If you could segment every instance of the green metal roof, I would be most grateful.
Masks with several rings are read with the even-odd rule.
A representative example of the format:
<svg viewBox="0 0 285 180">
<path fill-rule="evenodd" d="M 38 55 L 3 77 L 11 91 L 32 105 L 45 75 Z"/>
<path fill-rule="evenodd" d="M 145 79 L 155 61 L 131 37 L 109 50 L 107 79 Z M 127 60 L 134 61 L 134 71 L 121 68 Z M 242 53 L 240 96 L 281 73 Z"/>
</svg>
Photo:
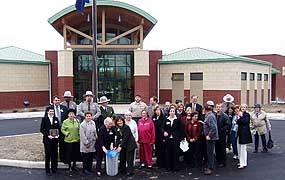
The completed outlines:
<svg viewBox="0 0 285 180">
<path fill-rule="evenodd" d="M 123 8 L 134 12 L 141 15 L 142 16 L 147 19 L 154 24 L 158 23 L 157 22 L 157 20 L 149 14 L 143 10 L 132 5 L 122 2 L 110 0 L 97 0 L 96 4 L 98 5 L 96 6 L 111 6 Z M 73 11 L 76 11 L 75 5 L 72 5 L 60 11 L 48 19 L 48 22 L 51 24 L 63 16 Z M 92 1 L 85 6 L 86 7 L 92 6 L 92 5 Z"/>
<path fill-rule="evenodd" d="M 271 72 L 271 74 L 280 74 L 280 71 L 275 68 L 272 67 Z"/>
<path fill-rule="evenodd" d="M 210 50 L 198 47 L 192 47 L 194 48 L 189 48 L 185 49 L 166 55 L 163 56 L 161 60 L 159 60 L 160 65 L 161 64 L 171 64 L 192 63 L 199 63 L 218 62 L 234 62 L 239 61 L 250 63 L 266 65 L 270 66 L 273 65 L 269 62 L 240 56 L 222 52 Z"/>
<path fill-rule="evenodd" d="M 49 64 L 49 61 L 45 59 L 46 58 L 42 55 L 26 50 L 17 47 L 11 46 L 8 47 L 0 48 L 0 63 L 15 64 Z"/>
</svg>

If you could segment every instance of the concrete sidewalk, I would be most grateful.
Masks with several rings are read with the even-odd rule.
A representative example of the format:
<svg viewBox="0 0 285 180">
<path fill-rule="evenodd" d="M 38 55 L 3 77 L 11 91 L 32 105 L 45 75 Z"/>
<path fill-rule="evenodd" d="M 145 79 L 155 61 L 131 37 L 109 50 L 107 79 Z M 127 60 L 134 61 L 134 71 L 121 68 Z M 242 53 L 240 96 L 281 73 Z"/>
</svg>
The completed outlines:
<svg viewBox="0 0 285 180">
<path fill-rule="evenodd" d="M 44 116 L 44 111 L 39 111 L 41 112 L 30 112 L 14 113 L 4 113 L 0 114 L 0 120 L 12 119 L 16 119 L 33 118 L 40 118 Z M 129 106 L 129 104 L 123 104 L 117 105 L 119 104 L 113 105 L 111 103 L 110 107 L 111 105 L 114 109 L 116 114 L 123 114 L 128 110 Z"/>
<path fill-rule="evenodd" d="M 40 118 L 44 116 L 44 112 L 42 111 L 40 112 L 32 112 L 14 113 L 6 113 L 0 114 L 0 120 L 15 119 L 35 118 Z M 267 113 L 268 116 L 270 120 L 285 120 L 285 113 Z M 114 109 L 116 114 L 123 114 L 127 111 L 129 106 L 127 105 L 117 105 L 113 106 Z"/>
</svg>

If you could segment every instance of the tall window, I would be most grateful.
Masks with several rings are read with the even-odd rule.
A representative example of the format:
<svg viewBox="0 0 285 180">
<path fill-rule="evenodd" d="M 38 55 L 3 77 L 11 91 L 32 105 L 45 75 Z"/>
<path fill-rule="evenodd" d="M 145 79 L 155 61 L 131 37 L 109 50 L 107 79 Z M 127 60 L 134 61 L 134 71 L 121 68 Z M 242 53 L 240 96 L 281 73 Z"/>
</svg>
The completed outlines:
<svg viewBox="0 0 285 180">
<path fill-rule="evenodd" d="M 190 80 L 203 80 L 203 73 L 201 72 L 198 72 L 194 73 L 190 73 Z"/>
<path fill-rule="evenodd" d="M 255 74 L 254 73 L 250 73 L 250 80 L 253 81 L 255 80 Z"/>
<path fill-rule="evenodd" d="M 241 72 L 241 80 L 247 80 L 247 73 L 245 72 Z"/>
<path fill-rule="evenodd" d="M 264 81 L 268 81 L 268 74 L 264 74 Z"/>
<path fill-rule="evenodd" d="M 257 81 L 262 81 L 262 75 L 263 74 L 259 73 L 257 75 Z"/>
</svg>

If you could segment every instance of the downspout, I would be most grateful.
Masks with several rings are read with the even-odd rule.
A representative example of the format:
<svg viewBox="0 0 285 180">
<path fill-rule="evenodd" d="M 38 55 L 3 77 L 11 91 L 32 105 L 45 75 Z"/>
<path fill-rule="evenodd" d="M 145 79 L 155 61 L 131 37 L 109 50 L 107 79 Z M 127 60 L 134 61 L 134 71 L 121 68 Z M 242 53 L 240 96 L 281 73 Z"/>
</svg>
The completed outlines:
<svg viewBox="0 0 285 180">
<path fill-rule="evenodd" d="M 158 102 L 160 102 L 160 75 L 159 62 L 157 62 L 157 94 Z"/>
<path fill-rule="evenodd" d="M 51 85 L 51 63 L 49 63 L 48 70 L 48 82 L 49 96 L 50 105 L 52 101 L 51 99 L 52 99 L 51 95 L 52 97 L 52 93 L 51 90 L 52 92 Z"/>
</svg>

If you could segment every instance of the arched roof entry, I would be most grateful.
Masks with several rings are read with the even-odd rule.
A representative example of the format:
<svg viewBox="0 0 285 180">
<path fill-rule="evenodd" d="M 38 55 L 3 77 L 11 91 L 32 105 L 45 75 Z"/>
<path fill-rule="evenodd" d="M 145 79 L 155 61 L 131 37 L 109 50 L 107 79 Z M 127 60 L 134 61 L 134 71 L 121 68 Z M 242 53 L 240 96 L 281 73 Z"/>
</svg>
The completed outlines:
<svg viewBox="0 0 285 180">
<path fill-rule="evenodd" d="M 157 22 L 156 19 L 146 12 L 139 8 L 123 2 L 108 0 L 97 0 L 97 28 L 98 34 L 101 34 L 101 36 L 97 42 L 99 48 L 104 49 L 117 48 L 130 49 L 143 48 L 143 40 L 151 30 Z M 64 48 L 70 48 L 74 49 L 79 48 L 92 48 L 92 33 L 91 29 L 92 7 L 92 3 L 88 3 L 84 9 L 84 13 L 81 14 L 77 12 L 74 5 L 68 7 L 60 11 L 48 19 L 48 21 L 64 38 Z M 113 42 L 126 36 L 131 40 L 131 44 L 120 45 Z M 81 36 L 91 41 L 91 44 L 79 45 L 77 36 Z M 108 38 L 106 34 L 115 31 L 116 37 Z"/>
</svg>

